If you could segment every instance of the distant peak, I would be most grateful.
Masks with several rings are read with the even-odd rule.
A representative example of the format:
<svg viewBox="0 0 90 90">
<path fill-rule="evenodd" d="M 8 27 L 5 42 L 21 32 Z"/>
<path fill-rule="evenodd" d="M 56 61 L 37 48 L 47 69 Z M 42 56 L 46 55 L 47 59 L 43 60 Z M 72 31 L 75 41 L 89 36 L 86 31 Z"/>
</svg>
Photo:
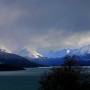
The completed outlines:
<svg viewBox="0 0 90 90">
<path fill-rule="evenodd" d="M 66 52 L 68 55 L 70 53 L 70 49 L 67 49 Z"/>
<path fill-rule="evenodd" d="M 0 52 L 12 53 L 10 50 L 3 46 L 0 47 Z"/>
<path fill-rule="evenodd" d="M 28 51 L 36 58 L 39 58 L 44 56 L 38 52 L 37 51 L 33 49 L 29 49 Z"/>
</svg>

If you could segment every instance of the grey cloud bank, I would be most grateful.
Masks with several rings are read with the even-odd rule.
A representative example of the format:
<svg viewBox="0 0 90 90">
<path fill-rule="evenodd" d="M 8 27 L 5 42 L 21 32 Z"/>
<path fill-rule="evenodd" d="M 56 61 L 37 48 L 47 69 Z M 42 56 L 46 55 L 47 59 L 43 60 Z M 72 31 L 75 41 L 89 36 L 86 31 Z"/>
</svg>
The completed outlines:
<svg viewBox="0 0 90 90">
<path fill-rule="evenodd" d="M 41 48 L 46 49 L 54 49 L 70 47 L 75 48 L 75 47 L 79 47 L 85 45 L 90 44 L 90 1 L 88 0 L 0 0 L 0 47 L 4 46 L 5 47 L 13 51 L 17 49 L 26 48 L 33 48 L 37 49 Z"/>
</svg>

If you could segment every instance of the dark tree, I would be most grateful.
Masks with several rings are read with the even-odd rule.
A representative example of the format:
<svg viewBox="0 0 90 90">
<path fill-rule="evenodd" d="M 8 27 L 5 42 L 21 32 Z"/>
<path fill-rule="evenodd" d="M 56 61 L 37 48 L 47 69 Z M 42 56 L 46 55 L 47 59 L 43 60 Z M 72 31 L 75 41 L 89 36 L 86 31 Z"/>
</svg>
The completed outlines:
<svg viewBox="0 0 90 90">
<path fill-rule="evenodd" d="M 80 72 L 77 73 L 75 69 L 74 71 L 74 67 L 73 69 L 72 66 L 76 65 L 76 62 L 74 58 L 72 57 L 65 57 L 65 61 L 63 65 L 60 67 L 52 69 L 51 72 L 50 71 L 47 75 L 43 76 L 40 82 L 41 87 L 39 88 L 42 90 L 79 90 L 80 88 L 80 79 L 79 81 L 80 77 Z"/>
</svg>

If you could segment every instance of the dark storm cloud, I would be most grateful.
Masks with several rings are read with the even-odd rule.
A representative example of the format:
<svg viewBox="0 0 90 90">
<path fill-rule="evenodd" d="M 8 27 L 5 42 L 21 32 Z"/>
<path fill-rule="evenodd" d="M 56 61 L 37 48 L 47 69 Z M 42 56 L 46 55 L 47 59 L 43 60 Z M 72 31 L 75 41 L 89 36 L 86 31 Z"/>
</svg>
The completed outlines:
<svg viewBox="0 0 90 90">
<path fill-rule="evenodd" d="M 43 29 L 47 30 L 46 29 L 54 27 L 61 29 L 68 30 L 83 30 L 88 29 L 86 30 L 90 29 L 90 9 L 89 11 L 90 7 L 90 3 L 89 5 L 90 1 L 88 0 L 36 0 L 32 1 L 26 0 L 27 1 L 23 1 L 19 2 L 19 4 L 22 8 L 23 9 L 27 11 L 28 12 L 28 16 L 24 18 L 23 17 L 22 24 L 23 24 L 27 26 L 31 26 L 29 27 L 33 28 L 37 30 L 40 29 L 42 30 Z M 25 20 L 26 18 L 26 22 Z M 21 23 L 21 20 L 20 21 Z"/>
<path fill-rule="evenodd" d="M 75 47 L 76 45 L 79 46 L 90 43 L 90 37 L 89 39 L 90 33 L 90 1 L 88 0 L 0 0 L 0 43 L 2 47 L 3 45 L 12 50 L 15 49 L 26 47 L 31 48 L 48 48 L 52 49 L 67 47 Z"/>
</svg>

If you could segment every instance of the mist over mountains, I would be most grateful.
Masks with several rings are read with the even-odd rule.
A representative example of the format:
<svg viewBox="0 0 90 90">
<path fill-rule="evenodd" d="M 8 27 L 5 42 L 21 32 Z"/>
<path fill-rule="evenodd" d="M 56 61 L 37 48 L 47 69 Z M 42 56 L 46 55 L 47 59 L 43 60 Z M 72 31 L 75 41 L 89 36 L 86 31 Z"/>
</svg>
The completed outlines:
<svg viewBox="0 0 90 90">
<path fill-rule="evenodd" d="M 64 58 L 67 56 L 75 56 L 75 58 L 79 63 L 79 65 L 88 66 L 90 65 L 90 45 L 86 45 L 88 46 L 84 46 L 80 48 L 70 49 L 71 48 L 60 49 L 56 51 L 55 51 L 50 50 L 49 52 L 49 50 L 45 52 L 44 50 L 30 52 L 28 49 L 23 49 L 18 52 L 17 53 L 17 54 L 26 58 L 30 61 L 36 63 L 41 64 L 39 65 L 50 66 L 58 66 L 64 63 Z M 37 57 L 34 56 L 38 55 L 37 56 Z M 40 55 L 42 56 L 39 56 Z"/>
<path fill-rule="evenodd" d="M 90 52 L 90 45 L 88 45 L 78 48 L 70 49 L 72 48 L 67 48 L 55 50 L 50 50 L 46 51 L 42 49 L 37 51 L 36 49 L 36 52 L 40 53 L 43 57 L 54 58 L 59 58 L 63 57 L 67 55 L 80 55 L 89 54 Z M 23 49 L 22 49 L 19 51 L 15 52 L 16 54 L 21 56 L 26 57 L 35 58 L 32 52 L 29 52 L 31 51 L 25 48 Z"/>
<path fill-rule="evenodd" d="M 51 51 L 51 49 L 49 52 L 49 50 L 46 52 L 42 50 L 40 51 L 42 52 L 38 51 L 31 50 L 33 51 L 31 51 L 27 49 L 23 49 L 15 53 L 8 53 L 7 51 L 0 49 L 0 64 L 14 65 L 22 67 L 35 67 L 50 66 L 58 66 L 64 63 L 64 60 L 66 56 L 74 56 L 74 58 L 78 61 L 79 65 L 88 66 L 90 66 L 90 45 L 85 46 L 80 48 L 75 49 L 71 49 L 67 48 L 55 51 Z"/>
<path fill-rule="evenodd" d="M 12 53 L 9 53 L 4 50 L 0 50 L 0 65 L 3 65 L 4 63 L 4 67 L 6 65 L 11 65 L 9 66 L 14 65 L 20 67 L 37 67 L 41 65 L 38 64 L 30 61 L 26 58 Z"/>
</svg>

